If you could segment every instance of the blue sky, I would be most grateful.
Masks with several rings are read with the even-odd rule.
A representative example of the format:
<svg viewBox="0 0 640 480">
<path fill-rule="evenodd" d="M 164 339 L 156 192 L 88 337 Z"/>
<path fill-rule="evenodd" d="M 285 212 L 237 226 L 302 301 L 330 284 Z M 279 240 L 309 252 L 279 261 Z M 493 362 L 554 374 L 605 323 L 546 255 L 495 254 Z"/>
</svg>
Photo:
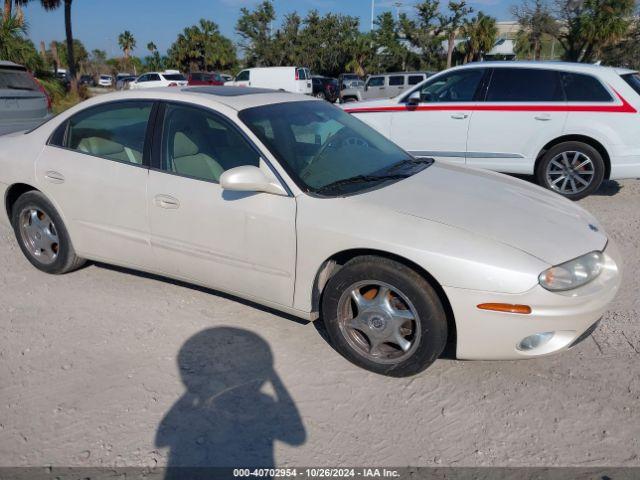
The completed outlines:
<svg viewBox="0 0 640 480">
<path fill-rule="evenodd" d="M 244 6 L 252 8 L 259 0 L 75 0 L 73 6 L 73 22 L 74 36 L 82 41 L 89 51 L 95 48 L 106 50 L 108 55 L 119 55 L 117 37 L 123 30 L 129 30 L 134 34 L 138 46 L 134 54 L 141 56 L 147 55 L 146 46 L 149 41 L 154 41 L 161 52 L 165 51 L 184 27 L 194 24 L 202 17 L 215 21 L 225 35 L 237 41 L 234 29 L 240 8 Z M 361 19 L 362 30 L 367 30 L 370 24 L 371 0 L 275 0 L 275 6 L 278 17 L 295 10 L 302 14 L 314 8 L 322 13 L 335 12 L 357 16 Z M 29 35 L 37 47 L 42 39 L 48 44 L 52 40 L 64 40 L 64 18 L 62 8 L 53 12 L 45 12 L 40 6 L 38 1 L 34 1 L 25 8 L 25 15 L 29 25 Z M 473 0 L 468 2 L 476 11 L 481 10 L 502 20 L 510 19 L 509 7 L 515 0 Z M 386 10 L 396 11 L 397 0 L 376 0 L 376 14 Z M 415 0 L 403 0 L 401 10 L 410 13 Z"/>
</svg>

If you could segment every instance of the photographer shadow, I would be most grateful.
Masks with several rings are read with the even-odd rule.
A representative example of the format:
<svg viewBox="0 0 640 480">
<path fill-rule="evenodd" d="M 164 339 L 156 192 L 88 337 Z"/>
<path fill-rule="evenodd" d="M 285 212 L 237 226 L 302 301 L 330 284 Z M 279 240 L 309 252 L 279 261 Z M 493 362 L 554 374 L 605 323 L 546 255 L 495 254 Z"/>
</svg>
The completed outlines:
<svg viewBox="0 0 640 480">
<path fill-rule="evenodd" d="M 271 350 L 266 341 L 256 334 L 243 329 L 227 327 L 217 327 L 201 331 L 186 341 L 178 355 L 178 366 L 186 391 L 165 416 L 158 427 L 155 442 L 157 447 L 170 448 L 165 479 L 202 478 L 221 478 L 222 470 L 212 477 L 211 467 L 244 467 L 275 468 L 274 441 L 278 440 L 296 446 L 305 443 L 306 432 L 297 408 L 274 368 Z"/>
</svg>

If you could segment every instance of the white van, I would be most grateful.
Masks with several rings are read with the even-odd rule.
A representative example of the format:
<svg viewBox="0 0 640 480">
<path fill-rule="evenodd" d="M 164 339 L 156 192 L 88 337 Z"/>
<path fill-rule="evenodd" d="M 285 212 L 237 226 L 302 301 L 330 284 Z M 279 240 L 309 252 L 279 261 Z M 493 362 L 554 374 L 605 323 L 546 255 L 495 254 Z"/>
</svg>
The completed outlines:
<svg viewBox="0 0 640 480">
<path fill-rule="evenodd" d="M 234 79 L 225 83 L 225 85 L 236 86 L 254 87 L 288 91 L 293 93 L 308 94 L 312 94 L 312 82 L 309 68 L 290 66 L 286 67 L 273 67 L 251 68 L 240 71 Z"/>
</svg>

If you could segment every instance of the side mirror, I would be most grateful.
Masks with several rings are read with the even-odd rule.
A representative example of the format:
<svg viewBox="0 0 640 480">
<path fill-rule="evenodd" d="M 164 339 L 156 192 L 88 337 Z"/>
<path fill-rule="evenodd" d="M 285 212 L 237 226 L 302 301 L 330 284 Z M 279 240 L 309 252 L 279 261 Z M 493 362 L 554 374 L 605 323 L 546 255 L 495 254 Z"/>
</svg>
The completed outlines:
<svg viewBox="0 0 640 480">
<path fill-rule="evenodd" d="M 260 168 L 255 166 L 239 166 L 226 171 L 219 177 L 220 184 L 223 189 L 233 191 L 260 192 L 286 196 L 287 194 L 282 186 L 269 180 Z"/>
<path fill-rule="evenodd" d="M 416 90 L 411 94 L 407 100 L 407 104 L 410 106 L 418 106 L 421 100 L 421 95 L 419 90 Z"/>
</svg>

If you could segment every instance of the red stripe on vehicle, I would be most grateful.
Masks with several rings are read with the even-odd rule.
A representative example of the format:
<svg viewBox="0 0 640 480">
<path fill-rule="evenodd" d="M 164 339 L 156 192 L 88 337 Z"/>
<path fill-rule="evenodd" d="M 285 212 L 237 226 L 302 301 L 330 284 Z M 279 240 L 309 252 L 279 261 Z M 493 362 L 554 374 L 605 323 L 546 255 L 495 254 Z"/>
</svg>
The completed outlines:
<svg viewBox="0 0 640 480">
<path fill-rule="evenodd" d="M 612 113 L 637 113 L 637 110 L 630 104 L 614 89 L 615 93 L 621 102 L 619 105 L 556 105 L 552 104 L 542 105 L 501 105 L 471 104 L 445 105 L 427 105 L 411 107 L 406 105 L 383 107 L 363 107 L 344 109 L 348 113 L 369 113 L 403 111 L 458 111 L 462 110 L 475 111 L 501 111 L 506 112 L 510 111 L 531 112 L 589 112 Z"/>
</svg>

